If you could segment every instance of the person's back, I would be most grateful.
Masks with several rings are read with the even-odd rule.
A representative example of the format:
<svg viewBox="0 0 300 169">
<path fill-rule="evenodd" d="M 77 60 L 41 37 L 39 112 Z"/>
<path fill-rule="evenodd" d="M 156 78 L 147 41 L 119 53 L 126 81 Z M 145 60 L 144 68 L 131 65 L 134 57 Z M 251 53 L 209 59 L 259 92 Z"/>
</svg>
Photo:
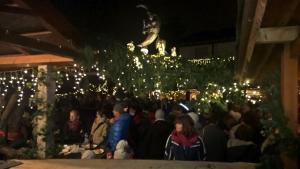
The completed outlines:
<svg viewBox="0 0 300 169">
<path fill-rule="evenodd" d="M 259 162 L 260 152 L 259 148 L 258 147 L 253 141 L 253 129 L 249 126 L 243 123 L 241 123 L 234 134 L 234 137 L 229 139 L 227 145 L 227 161 L 232 162 Z"/>
<path fill-rule="evenodd" d="M 202 136 L 207 152 L 207 156 L 206 160 L 209 161 L 224 161 L 226 160 L 227 138 L 225 133 L 216 125 L 211 123 L 212 124 L 209 124 L 203 129 Z"/>
<path fill-rule="evenodd" d="M 146 158 L 149 159 L 163 159 L 164 155 L 164 149 L 166 141 L 172 130 L 172 126 L 167 122 L 164 120 L 157 120 L 159 121 L 155 121 L 150 128 L 145 140 L 145 148 Z"/>
</svg>

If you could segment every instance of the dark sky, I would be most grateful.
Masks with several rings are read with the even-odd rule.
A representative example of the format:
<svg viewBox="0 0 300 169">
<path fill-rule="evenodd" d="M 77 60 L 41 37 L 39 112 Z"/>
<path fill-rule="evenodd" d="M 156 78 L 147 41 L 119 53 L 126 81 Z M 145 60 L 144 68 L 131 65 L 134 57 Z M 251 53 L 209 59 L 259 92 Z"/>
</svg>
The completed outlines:
<svg viewBox="0 0 300 169">
<path fill-rule="evenodd" d="M 143 40 L 142 27 L 142 21 L 146 16 L 145 10 L 136 7 L 137 4 L 145 4 L 151 12 L 155 13 L 159 16 L 162 23 L 160 37 L 167 40 L 167 43 L 178 45 L 219 40 L 233 40 L 235 36 L 236 13 L 237 9 L 236 0 L 187 0 L 183 1 L 167 0 L 51 0 L 53 3 L 81 33 L 81 36 L 86 37 L 95 37 L 95 35 L 104 35 L 125 43 L 131 41 L 139 42 Z"/>
</svg>

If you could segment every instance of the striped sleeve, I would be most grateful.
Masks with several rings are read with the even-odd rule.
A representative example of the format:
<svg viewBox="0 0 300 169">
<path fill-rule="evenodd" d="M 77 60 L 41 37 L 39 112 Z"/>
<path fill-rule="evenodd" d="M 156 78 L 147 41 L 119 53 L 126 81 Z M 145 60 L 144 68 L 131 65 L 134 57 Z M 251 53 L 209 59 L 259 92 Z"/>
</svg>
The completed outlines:
<svg viewBox="0 0 300 169">
<path fill-rule="evenodd" d="M 172 160 L 172 156 L 171 143 L 172 145 L 171 135 L 170 135 L 167 140 L 166 143 L 165 148 L 164 159 L 167 160 Z"/>
<path fill-rule="evenodd" d="M 200 142 L 199 141 L 200 147 L 200 149 L 199 160 L 206 160 L 207 153 L 205 145 L 202 138 L 200 137 L 198 137 L 198 138 Z"/>
</svg>

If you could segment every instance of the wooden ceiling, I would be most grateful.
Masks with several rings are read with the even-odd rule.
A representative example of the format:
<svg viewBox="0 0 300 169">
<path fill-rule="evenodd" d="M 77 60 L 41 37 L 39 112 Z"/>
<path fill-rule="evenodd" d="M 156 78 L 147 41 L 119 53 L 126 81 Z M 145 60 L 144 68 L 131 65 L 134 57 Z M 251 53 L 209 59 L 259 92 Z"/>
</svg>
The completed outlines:
<svg viewBox="0 0 300 169">
<path fill-rule="evenodd" d="M 58 63 L 64 63 L 73 62 L 75 57 L 79 57 L 79 46 L 81 46 L 79 37 L 77 32 L 51 4 L 48 0 L 5 0 L 0 2 L 0 68 L 7 67 L 14 67 L 31 66 L 39 64 Z"/>
</svg>

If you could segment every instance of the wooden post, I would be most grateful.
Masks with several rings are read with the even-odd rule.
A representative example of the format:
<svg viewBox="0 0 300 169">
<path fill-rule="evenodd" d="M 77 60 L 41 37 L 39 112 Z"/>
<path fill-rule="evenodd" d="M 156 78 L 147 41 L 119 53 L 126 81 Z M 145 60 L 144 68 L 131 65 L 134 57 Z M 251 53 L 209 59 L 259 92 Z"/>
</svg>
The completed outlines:
<svg viewBox="0 0 300 169">
<path fill-rule="evenodd" d="M 45 83 L 42 83 L 42 82 L 38 84 L 38 92 L 37 94 L 39 99 L 41 99 L 42 103 L 38 104 L 38 110 L 42 113 L 36 116 L 36 130 L 37 136 L 36 140 L 37 144 L 37 154 L 39 158 L 46 158 L 46 150 L 52 145 L 53 141 L 53 134 L 52 136 L 50 131 L 45 133 L 45 131 L 49 131 L 51 123 L 50 122 L 51 119 L 48 118 L 49 105 L 53 105 L 55 100 L 55 81 L 52 77 L 51 66 L 47 65 L 39 65 L 38 68 L 39 72 L 45 72 L 47 76 Z"/>
<path fill-rule="evenodd" d="M 281 90 L 283 109 L 285 113 L 288 118 L 288 126 L 296 136 L 297 133 L 298 123 L 298 58 L 296 57 L 292 57 L 290 51 L 290 45 L 285 43 L 281 62 Z M 288 169 L 293 169 L 297 168 L 297 162 L 296 158 L 294 159 L 290 159 L 284 155 L 284 160 L 285 168 Z"/>
</svg>

